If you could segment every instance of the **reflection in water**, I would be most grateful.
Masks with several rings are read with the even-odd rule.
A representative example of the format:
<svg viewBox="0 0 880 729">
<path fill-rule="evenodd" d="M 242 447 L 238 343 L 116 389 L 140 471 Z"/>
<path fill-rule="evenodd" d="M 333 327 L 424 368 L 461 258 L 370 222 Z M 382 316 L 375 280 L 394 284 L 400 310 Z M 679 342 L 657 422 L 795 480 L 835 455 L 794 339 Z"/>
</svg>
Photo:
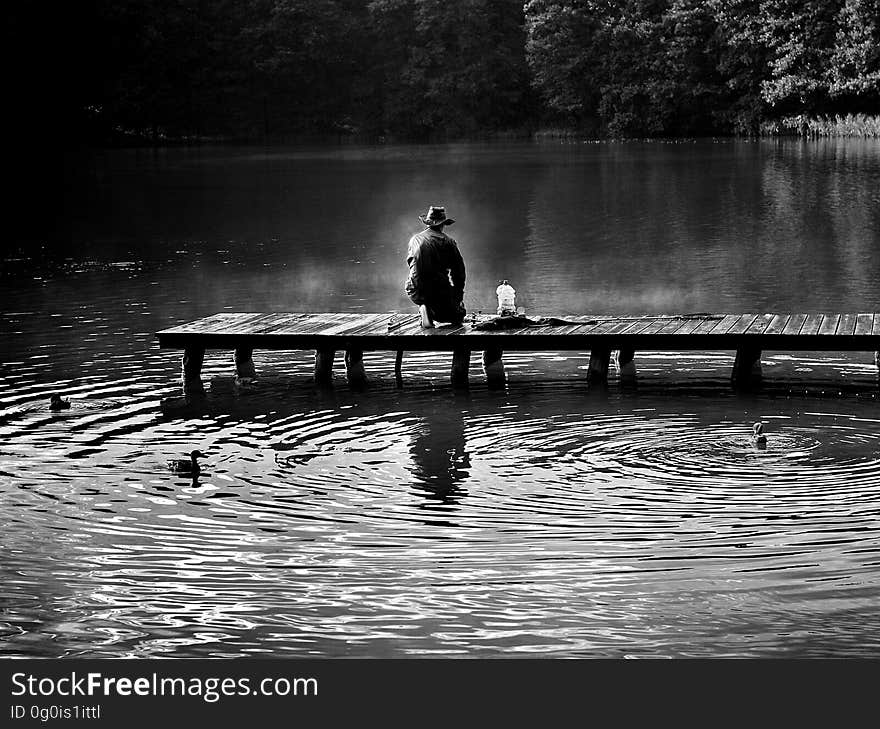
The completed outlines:
<svg viewBox="0 0 880 729">
<path fill-rule="evenodd" d="M 456 407 L 445 407 L 441 409 L 436 403 L 430 403 L 422 414 L 422 421 L 418 425 L 410 446 L 415 486 L 430 498 L 438 500 L 445 504 L 455 504 L 463 493 L 460 484 L 467 479 L 470 468 L 470 455 L 466 447 L 464 413 Z"/>
<path fill-rule="evenodd" d="M 202 370 L 207 392 L 198 400 L 179 398 L 180 354 L 157 349 L 154 331 L 219 311 L 406 311 L 404 247 L 427 203 L 448 206 L 468 265 L 467 308 L 490 312 L 498 279 L 509 278 L 530 314 L 753 310 L 880 310 L 880 145 L 864 140 L 785 142 L 468 145 L 287 150 L 213 149 L 102 152 L 69 181 L 71 193 L 39 255 L 8 241 L 0 268 L 3 302 L 0 318 L 0 654 L 8 656 L 321 656 L 496 655 L 869 656 L 880 650 L 880 432 L 876 368 L 869 353 L 765 353 L 762 393 L 732 394 L 728 385 L 733 352 L 636 353 L 639 389 L 587 392 L 587 353 L 507 353 L 508 389 L 491 393 L 477 375 L 466 398 L 450 391 L 448 356 L 407 353 L 405 390 L 394 387 L 394 353 L 366 353 L 365 364 L 374 385 L 362 394 L 348 390 L 340 361 L 335 389 L 315 389 L 310 353 L 255 352 L 259 381 L 251 388 L 235 387 L 230 352 L 209 352 Z M 197 449 L 208 454 L 197 480 L 170 473 L 166 463 Z M 768 446 L 758 450 L 749 436 L 756 421 L 765 422 Z M 47 407 L 52 392 L 62 392 L 72 406 L 56 414 Z M 371 210 L 354 229 L 345 210 Z"/>
</svg>

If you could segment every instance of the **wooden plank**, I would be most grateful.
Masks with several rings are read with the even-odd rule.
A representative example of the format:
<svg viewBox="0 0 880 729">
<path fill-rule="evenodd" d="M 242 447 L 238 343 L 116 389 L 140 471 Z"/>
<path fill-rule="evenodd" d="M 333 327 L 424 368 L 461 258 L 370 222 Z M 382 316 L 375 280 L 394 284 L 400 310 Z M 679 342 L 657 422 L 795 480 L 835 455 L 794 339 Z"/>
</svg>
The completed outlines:
<svg viewBox="0 0 880 729">
<path fill-rule="evenodd" d="M 609 335 L 618 334 L 622 333 L 632 326 L 634 322 L 630 319 L 616 321 L 611 325 L 607 332 Z"/>
<path fill-rule="evenodd" d="M 328 313 L 324 314 L 314 314 L 304 321 L 299 324 L 303 332 L 316 335 L 326 336 L 329 330 L 339 325 L 342 320 L 342 315 L 338 313 Z"/>
<path fill-rule="evenodd" d="M 303 321 L 309 316 L 306 314 L 285 314 L 273 324 L 265 328 L 263 334 L 272 334 L 283 335 L 295 333 L 299 322 Z"/>
<path fill-rule="evenodd" d="M 648 342 L 637 342 L 642 335 L 657 349 L 699 349 L 704 336 L 709 348 L 739 347 L 739 336 L 778 335 L 795 339 L 791 342 L 780 341 L 780 346 L 818 351 L 853 351 L 867 347 L 862 337 L 880 337 L 880 315 L 871 313 L 829 314 L 734 314 L 699 317 L 675 316 L 606 317 L 587 324 L 591 317 L 565 318 L 570 324 L 488 332 L 474 331 L 469 323 L 454 327 L 422 330 L 416 313 L 401 315 L 385 313 L 257 313 L 223 312 L 158 332 L 162 348 L 184 348 L 191 345 L 215 349 L 243 347 L 282 349 L 344 348 L 350 346 L 371 351 L 391 350 L 404 348 L 427 351 L 450 351 L 457 347 L 480 349 L 490 347 L 513 350 L 577 350 L 599 345 L 604 337 L 615 337 L 613 347 L 646 347 Z M 868 349 L 878 349 L 873 342 L 867 342 Z M 400 323 L 389 332 L 388 323 Z M 817 334 L 814 345 L 809 339 Z"/>
<path fill-rule="evenodd" d="M 764 334 L 770 335 L 775 334 L 781 334 L 791 317 L 791 314 L 775 314 L 767 328 L 765 329 Z"/>
<path fill-rule="evenodd" d="M 230 325 L 249 315 L 248 314 L 226 312 L 214 315 L 195 321 L 174 327 L 170 331 L 177 333 L 190 333 L 213 332 L 224 326 Z"/>
<path fill-rule="evenodd" d="M 834 335 L 841 318 L 839 314 L 825 314 L 821 325 L 818 332 L 819 335 Z"/>
<path fill-rule="evenodd" d="M 221 326 L 214 328 L 211 333 L 222 334 L 248 333 L 248 326 L 267 316 L 265 313 L 250 314 L 243 314 L 236 319 Z"/>
<path fill-rule="evenodd" d="M 564 334 L 589 335 L 605 333 L 611 326 L 614 322 L 608 319 L 604 319 L 585 317 L 571 317 L 567 316 L 561 318 L 565 321 L 574 323 L 568 325 L 537 327 L 531 327 L 528 329 L 537 329 L 541 332 L 548 334 Z"/>
<path fill-rule="evenodd" d="M 411 325 L 420 321 L 419 314 L 411 314 L 406 316 L 402 316 L 398 314 L 393 317 L 386 325 L 386 330 L 382 333 L 386 336 L 398 336 L 402 331 L 406 331 Z"/>
<path fill-rule="evenodd" d="M 365 326 L 369 326 L 371 322 L 382 315 L 370 314 L 352 314 L 345 320 L 338 325 L 333 333 L 334 335 L 345 336 L 354 336 L 359 330 L 363 330 Z"/>
<path fill-rule="evenodd" d="M 595 324 L 582 323 L 574 324 L 567 328 L 579 335 L 583 335 L 597 333 L 604 331 L 605 326 L 604 322 L 593 323 Z M 540 329 L 549 333 L 560 333 L 563 331 L 563 327 L 546 326 L 548 327 L 541 327 Z"/>
<path fill-rule="evenodd" d="M 599 320 L 594 324 L 581 324 L 574 327 L 573 332 L 586 335 L 601 335 L 608 334 L 613 327 L 617 326 L 620 322 L 613 320 Z"/>
<path fill-rule="evenodd" d="M 854 333 L 857 336 L 863 336 L 871 334 L 873 320 L 875 315 L 867 313 L 861 313 L 857 315 L 857 321 Z"/>
<path fill-rule="evenodd" d="M 766 330 L 776 315 L 771 313 L 758 315 L 745 331 L 745 334 L 753 335 L 756 334 L 763 334 Z"/>
<path fill-rule="evenodd" d="M 261 314 L 249 315 L 244 317 L 232 325 L 219 329 L 224 333 L 232 331 L 243 334 L 252 334 L 258 332 L 263 323 L 270 324 L 275 315 L 263 313 Z"/>
<path fill-rule="evenodd" d="M 640 336 L 657 334 L 667 325 L 668 321 L 664 319 L 654 319 L 646 328 L 639 332 Z"/>
<path fill-rule="evenodd" d="M 256 322 L 252 323 L 249 328 L 248 334 L 263 334 L 272 330 L 280 323 L 289 318 L 289 314 L 279 313 L 273 313 Z"/>
<path fill-rule="evenodd" d="M 516 334 L 523 334 L 527 336 L 538 336 L 542 334 L 550 334 L 554 333 L 555 329 L 554 327 L 546 326 L 536 326 L 532 327 L 527 327 L 520 330 L 516 330 Z M 512 330 L 500 330 L 507 334 L 513 333 Z"/>
<path fill-rule="evenodd" d="M 324 337 L 331 336 L 340 333 L 351 326 L 351 319 L 342 313 L 334 313 L 330 314 L 324 314 L 308 322 L 309 332 Z"/>
<path fill-rule="evenodd" d="M 581 328 L 580 325 L 571 325 L 569 326 L 561 327 L 558 333 L 563 336 L 570 336 L 577 333 L 577 331 Z M 606 334 L 607 330 L 600 327 L 598 332 L 593 332 L 600 334 Z"/>
<path fill-rule="evenodd" d="M 370 334 L 378 336 L 384 336 L 389 333 L 388 326 L 399 321 L 396 314 L 389 313 L 386 319 L 376 323 L 374 327 L 374 331 Z"/>
<path fill-rule="evenodd" d="M 806 319 L 801 329 L 800 334 L 803 336 L 809 336 L 818 334 L 820 328 L 824 321 L 824 315 L 820 314 L 809 314 Z"/>
<path fill-rule="evenodd" d="M 782 333 L 784 336 L 797 335 L 807 319 L 807 314 L 792 314 L 788 320 Z"/>
<path fill-rule="evenodd" d="M 565 326 L 554 326 L 540 327 L 542 331 L 552 334 L 559 334 L 568 333 L 581 335 L 586 334 L 592 334 L 604 331 L 602 324 L 569 324 Z"/>
<path fill-rule="evenodd" d="M 600 317 L 585 315 L 578 315 L 572 316 L 567 315 L 559 317 L 559 318 L 567 322 L 571 322 L 573 324 L 580 324 L 584 325 L 591 324 L 609 324 L 618 320 L 614 317 Z"/>
<path fill-rule="evenodd" d="M 709 333 L 716 334 L 726 334 L 729 329 L 739 320 L 740 315 L 736 314 L 729 314 L 719 321 L 707 321 L 705 329 L 702 325 L 695 331 L 695 334 L 705 334 Z"/>
<path fill-rule="evenodd" d="M 437 333 L 445 337 L 451 337 L 463 335 L 468 332 L 468 328 L 466 324 L 462 323 L 461 325 L 453 327 L 448 327 L 438 328 Z"/>
<path fill-rule="evenodd" d="M 387 326 L 388 322 L 391 318 L 392 314 L 377 314 L 369 315 L 361 324 L 353 330 L 348 332 L 348 336 L 372 336 L 381 335 L 387 333 Z"/>
<path fill-rule="evenodd" d="M 659 333 L 665 335 L 672 335 L 682 327 L 687 320 L 683 318 L 671 317 L 673 318 L 668 319 L 664 327 L 660 331 Z"/>
<path fill-rule="evenodd" d="M 685 334 L 690 334 L 694 332 L 708 320 L 704 317 L 692 317 L 684 321 L 681 327 L 674 332 L 675 336 L 679 336 Z"/>
<path fill-rule="evenodd" d="M 234 332 L 238 332 L 247 334 L 252 332 L 252 327 L 270 316 L 268 313 L 257 313 L 244 315 L 235 321 L 218 328 L 216 331 L 221 333 Z"/>
<path fill-rule="evenodd" d="M 318 334 L 324 326 L 327 320 L 326 317 L 313 314 L 307 314 L 301 319 L 297 319 L 295 323 L 295 329 L 290 334 Z"/>
<path fill-rule="evenodd" d="M 332 318 L 325 322 L 317 333 L 323 336 L 343 335 L 349 329 L 356 325 L 360 319 L 344 313 L 332 314 Z"/>
<path fill-rule="evenodd" d="M 387 323 L 390 318 L 389 314 L 383 313 L 381 314 L 365 314 L 359 324 L 347 332 L 347 336 L 367 336 L 379 332 L 387 330 Z"/>
<path fill-rule="evenodd" d="M 662 325 L 660 331 L 666 333 L 671 333 L 679 329 L 687 318 L 686 316 L 668 315 L 664 315 L 657 318 Z"/>
<path fill-rule="evenodd" d="M 232 326 L 258 315 L 253 312 L 228 312 L 217 318 L 209 317 L 194 323 L 198 328 L 213 332 L 224 328 L 228 326 Z"/>
<path fill-rule="evenodd" d="M 175 328 L 176 331 L 202 331 L 209 332 L 228 324 L 232 323 L 242 318 L 246 314 L 229 312 L 222 313 L 213 315 Z"/>
<path fill-rule="evenodd" d="M 348 336 L 362 324 L 367 316 L 363 314 L 355 314 L 347 313 L 342 315 L 331 325 L 325 330 L 321 332 L 322 335 L 329 336 Z"/>
<path fill-rule="evenodd" d="M 631 322 L 630 326 L 623 330 L 621 334 L 629 336 L 630 335 L 635 335 L 640 334 L 653 323 L 654 319 L 649 316 L 645 316 Z"/>
<path fill-rule="evenodd" d="M 852 336 L 854 332 L 857 321 L 857 314 L 852 313 L 841 314 L 841 318 L 836 333 L 839 336 Z"/>
<path fill-rule="evenodd" d="M 744 314 L 739 316 L 738 320 L 736 322 L 725 334 L 743 334 L 758 317 L 758 314 Z"/>
<path fill-rule="evenodd" d="M 285 316 L 283 313 L 266 313 L 257 320 L 251 321 L 248 325 L 244 333 L 248 335 L 262 333 L 276 322 Z"/>
<path fill-rule="evenodd" d="M 642 326 L 644 325 L 644 321 L 643 317 L 622 317 L 616 321 L 615 324 L 609 331 L 609 333 L 617 334 L 632 333 L 631 330 L 637 325 Z"/>
<path fill-rule="evenodd" d="M 417 318 L 415 321 L 410 321 L 395 329 L 385 336 L 395 337 L 421 335 L 426 331 L 421 328 L 420 322 Z"/>
</svg>

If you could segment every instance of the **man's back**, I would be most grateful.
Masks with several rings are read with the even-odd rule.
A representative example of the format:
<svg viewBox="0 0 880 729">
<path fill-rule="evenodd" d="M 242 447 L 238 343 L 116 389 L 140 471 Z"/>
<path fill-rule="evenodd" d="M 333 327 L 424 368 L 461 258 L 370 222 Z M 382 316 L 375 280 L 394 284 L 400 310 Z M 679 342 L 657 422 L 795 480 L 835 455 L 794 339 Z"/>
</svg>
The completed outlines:
<svg viewBox="0 0 880 729">
<path fill-rule="evenodd" d="M 456 241 L 441 230 L 429 228 L 411 237 L 409 243 L 407 261 L 414 278 L 428 285 L 436 285 L 451 278 L 452 288 L 463 289 L 465 284 L 465 266 Z"/>
<path fill-rule="evenodd" d="M 432 327 L 435 320 L 459 324 L 466 314 L 463 302 L 465 279 L 465 265 L 456 241 L 442 231 L 445 226 L 452 225 L 455 221 L 446 215 L 445 206 L 430 206 L 426 215 L 418 217 L 427 228 L 411 237 L 408 245 L 407 260 L 410 272 L 405 287 L 408 296 L 420 309 L 421 322 L 424 328 Z"/>
</svg>

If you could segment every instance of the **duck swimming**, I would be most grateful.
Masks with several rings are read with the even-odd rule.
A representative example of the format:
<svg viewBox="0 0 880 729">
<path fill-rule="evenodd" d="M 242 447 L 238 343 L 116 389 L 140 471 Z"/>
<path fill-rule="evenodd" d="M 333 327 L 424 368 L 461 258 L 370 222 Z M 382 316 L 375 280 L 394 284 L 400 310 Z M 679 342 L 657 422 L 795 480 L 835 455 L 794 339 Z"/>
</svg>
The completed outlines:
<svg viewBox="0 0 880 729">
<path fill-rule="evenodd" d="M 171 470 L 179 473 L 198 474 L 201 470 L 197 459 L 205 457 L 205 454 L 198 450 L 194 450 L 190 452 L 190 459 L 181 459 L 173 460 L 169 463 Z"/>
<path fill-rule="evenodd" d="M 55 411 L 65 409 L 67 409 L 71 407 L 69 400 L 64 400 L 59 394 L 55 393 L 50 396 L 50 400 L 49 409 Z"/>
<path fill-rule="evenodd" d="M 757 448 L 761 449 L 765 449 L 767 444 L 767 438 L 763 431 L 763 423 L 757 421 L 753 426 L 752 440 Z"/>
</svg>

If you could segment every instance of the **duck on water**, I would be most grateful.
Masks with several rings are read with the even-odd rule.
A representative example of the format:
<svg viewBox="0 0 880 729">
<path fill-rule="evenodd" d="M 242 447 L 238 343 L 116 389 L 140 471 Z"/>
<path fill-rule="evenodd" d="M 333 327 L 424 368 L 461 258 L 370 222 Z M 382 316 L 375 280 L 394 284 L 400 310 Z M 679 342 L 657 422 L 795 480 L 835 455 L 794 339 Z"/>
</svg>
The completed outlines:
<svg viewBox="0 0 880 729">
<path fill-rule="evenodd" d="M 69 400 L 63 399 L 59 393 L 53 393 L 50 397 L 49 409 L 53 411 L 57 411 L 70 408 L 71 406 Z"/>
<path fill-rule="evenodd" d="M 201 469 L 197 459 L 207 457 L 200 451 L 196 449 L 190 452 L 189 459 L 176 459 L 169 462 L 170 469 L 174 472 L 189 474 L 199 474 Z"/>
<path fill-rule="evenodd" d="M 757 422 L 753 425 L 752 440 L 756 447 L 761 450 L 766 449 L 767 443 L 767 438 L 763 431 L 763 423 Z"/>
</svg>

